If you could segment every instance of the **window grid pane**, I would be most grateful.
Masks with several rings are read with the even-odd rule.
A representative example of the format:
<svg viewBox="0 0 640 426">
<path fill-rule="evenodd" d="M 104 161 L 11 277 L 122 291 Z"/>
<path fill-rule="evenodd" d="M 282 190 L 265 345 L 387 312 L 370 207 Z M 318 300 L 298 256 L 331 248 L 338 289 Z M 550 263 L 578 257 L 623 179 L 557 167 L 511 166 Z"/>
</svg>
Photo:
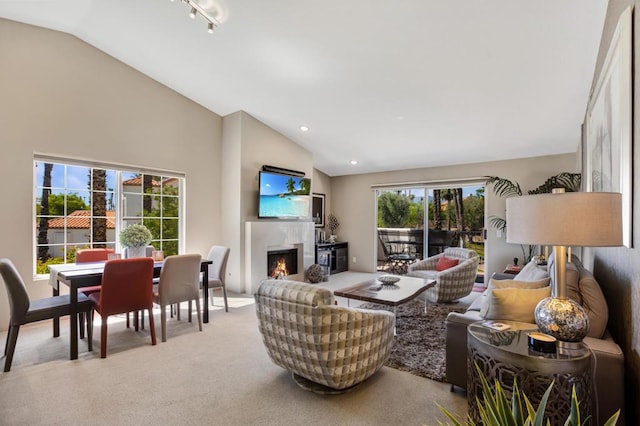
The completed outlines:
<svg viewBox="0 0 640 426">
<path fill-rule="evenodd" d="M 36 205 L 34 250 L 36 254 L 35 265 L 35 274 L 48 274 L 48 264 L 75 262 L 75 252 L 80 249 L 94 247 L 107 247 L 119 250 L 117 230 L 132 223 L 147 223 L 153 235 L 153 246 L 169 255 L 178 253 L 179 241 L 180 202 L 179 187 L 183 178 L 168 177 L 140 173 L 133 171 L 122 171 L 45 162 L 35 160 L 34 164 L 35 172 L 34 192 Z"/>
</svg>

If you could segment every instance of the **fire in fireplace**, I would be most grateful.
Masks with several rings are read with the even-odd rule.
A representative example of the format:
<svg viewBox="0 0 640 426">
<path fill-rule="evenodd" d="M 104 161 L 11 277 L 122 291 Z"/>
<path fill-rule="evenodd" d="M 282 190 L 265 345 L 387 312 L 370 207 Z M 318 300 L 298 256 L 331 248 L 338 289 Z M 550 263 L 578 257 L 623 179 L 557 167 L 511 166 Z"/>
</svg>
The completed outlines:
<svg viewBox="0 0 640 426">
<path fill-rule="evenodd" d="M 267 258 L 268 276 L 274 278 L 281 278 L 290 275 L 298 274 L 298 256 L 296 247 L 291 249 L 268 251 Z"/>
</svg>

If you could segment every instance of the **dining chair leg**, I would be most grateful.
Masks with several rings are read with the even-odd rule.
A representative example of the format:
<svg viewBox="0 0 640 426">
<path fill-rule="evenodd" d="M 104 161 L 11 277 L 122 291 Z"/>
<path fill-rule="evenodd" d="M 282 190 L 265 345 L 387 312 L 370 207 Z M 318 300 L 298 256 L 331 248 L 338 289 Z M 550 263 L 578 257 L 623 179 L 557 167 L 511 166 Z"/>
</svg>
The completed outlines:
<svg viewBox="0 0 640 426">
<path fill-rule="evenodd" d="M 136 332 L 139 331 L 139 311 L 134 311 L 133 313 L 134 329 Z"/>
<path fill-rule="evenodd" d="M 199 327 L 199 331 L 203 331 L 202 324 L 201 306 L 200 302 L 200 298 L 199 297 L 195 299 L 197 316 Z"/>
<path fill-rule="evenodd" d="M 153 307 L 149 307 L 151 308 L 148 308 L 149 322 L 150 332 L 152 341 L 152 345 L 157 345 L 155 326 L 153 314 Z"/>
<path fill-rule="evenodd" d="M 166 313 L 166 306 L 161 306 L 161 336 L 162 342 L 166 342 L 166 324 L 167 320 Z"/>
<path fill-rule="evenodd" d="M 88 350 L 90 353 L 93 349 L 93 310 L 91 310 L 91 311 L 87 313 L 88 320 L 87 321 L 87 330 L 88 346 Z"/>
<path fill-rule="evenodd" d="M 13 357 L 17 341 L 20 325 L 11 325 L 8 331 L 8 337 L 7 344 L 8 348 L 6 351 L 6 356 L 5 361 L 4 372 L 9 372 L 11 367 Z"/>
<path fill-rule="evenodd" d="M 226 285 L 223 285 L 222 287 L 223 291 L 224 301 L 225 308 L 225 312 L 228 312 L 228 303 L 227 298 Z"/>
<path fill-rule="evenodd" d="M 7 330 L 7 334 L 6 339 L 4 353 L 5 357 L 7 354 L 7 350 L 9 341 L 9 337 L 10 335 L 9 330 Z M 11 317 L 8 323 L 11 324 Z"/>
<path fill-rule="evenodd" d="M 85 313 L 83 312 L 79 312 L 78 315 L 79 339 L 84 339 L 85 335 Z"/>
<path fill-rule="evenodd" d="M 101 314 L 101 358 L 106 358 L 107 354 L 106 346 L 107 344 L 107 316 L 102 316 Z"/>
</svg>

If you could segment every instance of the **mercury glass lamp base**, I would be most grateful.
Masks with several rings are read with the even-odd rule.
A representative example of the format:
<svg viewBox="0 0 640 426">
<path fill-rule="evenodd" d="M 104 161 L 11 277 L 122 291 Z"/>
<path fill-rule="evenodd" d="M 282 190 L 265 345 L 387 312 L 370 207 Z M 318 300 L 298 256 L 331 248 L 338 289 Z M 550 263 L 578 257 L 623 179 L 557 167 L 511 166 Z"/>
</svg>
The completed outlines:
<svg viewBox="0 0 640 426">
<path fill-rule="evenodd" d="M 541 331 L 554 337 L 561 342 L 580 342 L 587 335 L 589 328 L 589 319 L 585 310 L 576 302 L 570 299 L 552 297 L 548 297 L 539 302 L 536 307 L 534 315 L 536 324 Z"/>
</svg>

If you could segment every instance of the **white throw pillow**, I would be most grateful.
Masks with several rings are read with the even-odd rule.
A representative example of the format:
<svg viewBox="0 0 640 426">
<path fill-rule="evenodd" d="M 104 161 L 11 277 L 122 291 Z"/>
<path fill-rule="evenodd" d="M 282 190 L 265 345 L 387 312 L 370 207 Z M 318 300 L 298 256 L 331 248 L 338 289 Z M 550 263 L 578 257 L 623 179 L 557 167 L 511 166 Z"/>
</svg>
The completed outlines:
<svg viewBox="0 0 640 426">
<path fill-rule="evenodd" d="M 551 288 L 549 286 L 541 288 L 510 288 L 494 289 L 487 292 L 487 296 L 484 304 L 480 312 L 481 316 L 486 319 L 493 319 L 517 321 L 529 323 L 535 323 L 534 312 L 537 305 L 541 300 L 551 295 Z"/>
<path fill-rule="evenodd" d="M 545 268 L 541 268 L 533 262 L 528 262 L 514 278 L 514 280 L 523 281 L 534 281 L 549 277 L 549 275 Z"/>
</svg>

